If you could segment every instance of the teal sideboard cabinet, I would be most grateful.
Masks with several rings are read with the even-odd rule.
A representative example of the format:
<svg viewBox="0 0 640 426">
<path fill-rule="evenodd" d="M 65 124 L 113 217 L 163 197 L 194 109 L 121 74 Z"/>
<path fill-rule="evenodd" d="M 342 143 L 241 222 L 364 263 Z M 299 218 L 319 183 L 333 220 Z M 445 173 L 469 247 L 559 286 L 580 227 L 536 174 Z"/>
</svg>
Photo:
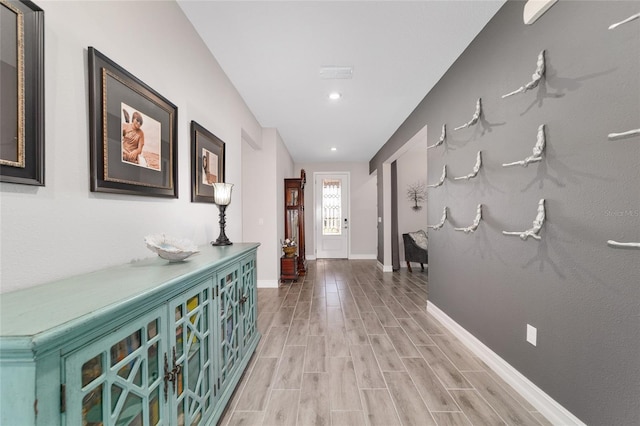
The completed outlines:
<svg viewBox="0 0 640 426">
<path fill-rule="evenodd" d="M 159 258 L 151 258 L 0 295 L 0 425 L 168 425 L 214 425 L 220 418 L 260 339 L 257 324 L 256 256 L 258 243 L 237 243 L 222 247 L 202 246 L 200 252 L 183 262 L 171 263 Z"/>
</svg>

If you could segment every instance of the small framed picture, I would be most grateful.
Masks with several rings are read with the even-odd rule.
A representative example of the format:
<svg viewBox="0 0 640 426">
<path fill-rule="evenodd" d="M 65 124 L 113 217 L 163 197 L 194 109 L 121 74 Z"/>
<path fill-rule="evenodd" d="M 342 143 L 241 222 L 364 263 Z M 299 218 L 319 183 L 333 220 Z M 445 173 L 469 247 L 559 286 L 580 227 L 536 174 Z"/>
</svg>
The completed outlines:
<svg viewBox="0 0 640 426">
<path fill-rule="evenodd" d="M 0 111 L 0 181 L 21 184 L 44 186 L 45 179 L 44 164 L 44 12 L 31 1 L 0 0 L 0 57 Z"/>
<path fill-rule="evenodd" d="M 92 47 L 88 47 L 90 85 L 89 96 L 91 139 L 91 190 L 95 192 L 104 192 L 177 198 L 177 107 L 165 98 Z"/>
<path fill-rule="evenodd" d="M 192 202 L 199 202 L 214 203 L 214 191 L 213 184 L 219 182 L 225 182 L 225 143 L 196 122 L 191 120 L 191 141 L 192 163 Z"/>
</svg>

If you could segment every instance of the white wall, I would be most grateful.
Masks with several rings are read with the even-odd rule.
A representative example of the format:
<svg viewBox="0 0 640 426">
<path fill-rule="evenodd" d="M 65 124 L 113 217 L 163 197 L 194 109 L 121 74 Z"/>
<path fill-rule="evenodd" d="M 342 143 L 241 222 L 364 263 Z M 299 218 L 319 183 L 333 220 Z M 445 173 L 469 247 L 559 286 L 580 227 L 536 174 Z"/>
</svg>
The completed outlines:
<svg viewBox="0 0 640 426">
<path fill-rule="evenodd" d="M 191 26 L 175 2 L 76 2 L 38 2 L 45 12 L 45 33 L 46 187 L 0 183 L 0 202 L 1 225 L 0 246 L 1 291 L 5 292 L 153 255 L 143 244 L 144 235 L 161 232 L 191 239 L 198 244 L 204 244 L 219 236 L 218 213 L 216 205 L 190 202 L 190 145 L 189 122 L 195 120 L 226 142 L 226 181 L 235 184 L 231 204 L 227 210 L 227 234 L 232 241 L 243 241 L 241 216 L 244 185 L 241 170 L 241 133 L 246 134 L 259 143 L 261 136 L 260 125 Z M 93 46 L 178 106 L 178 181 L 179 199 L 172 199 L 93 193 L 89 189 L 89 148 L 87 46 Z"/>
<path fill-rule="evenodd" d="M 406 267 L 404 252 L 404 245 L 402 237 L 402 233 L 412 232 L 421 229 L 427 231 L 427 200 L 419 204 L 423 209 L 416 211 L 413 210 L 414 203 L 408 200 L 407 195 L 408 186 L 417 183 L 422 183 L 426 191 L 427 177 L 427 156 L 426 143 L 420 143 L 396 160 L 397 164 L 398 220 L 399 256 L 401 267 Z"/>
<path fill-rule="evenodd" d="M 315 258 L 314 212 L 313 205 L 315 197 L 314 192 L 313 176 L 314 172 L 350 172 L 350 249 L 349 258 L 354 259 L 362 258 L 375 260 L 377 251 L 377 178 L 376 174 L 369 175 L 368 163 L 305 163 L 295 165 L 297 176 L 301 169 L 305 169 L 307 176 L 307 184 L 305 188 L 305 233 L 306 255 L 309 260 Z"/>
<path fill-rule="evenodd" d="M 245 241 L 253 241 L 262 243 L 258 252 L 258 287 L 277 287 L 279 278 L 279 260 L 281 253 L 279 240 L 283 238 L 284 230 L 284 177 L 292 177 L 293 162 L 277 130 L 273 128 L 264 128 L 262 135 L 262 147 L 257 148 L 247 141 L 243 142 L 242 160 L 244 191 L 243 214 L 243 233 Z"/>
</svg>

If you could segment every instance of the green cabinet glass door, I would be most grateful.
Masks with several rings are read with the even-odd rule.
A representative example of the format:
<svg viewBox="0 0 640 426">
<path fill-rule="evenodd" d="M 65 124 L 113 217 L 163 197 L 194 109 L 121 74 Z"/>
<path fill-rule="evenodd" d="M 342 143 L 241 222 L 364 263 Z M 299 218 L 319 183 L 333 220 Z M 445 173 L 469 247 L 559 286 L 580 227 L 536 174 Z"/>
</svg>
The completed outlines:
<svg viewBox="0 0 640 426">
<path fill-rule="evenodd" d="M 210 355 L 213 351 L 212 346 L 213 342 L 211 326 L 212 304 L 211 296 L 213 280 L 209 280 L 179 297 L 174 299 L 169 303 L 170 317 L 174 318 L 169 339 L 170 354 L 168 355 L 169 363 L 169 370 L 173 372 L 174 377 L 169 390 L 169 401 L 174 407 L 173 411 L 176 415 L 174 425 L 197 425 L 204 419 L 208 418 L 213 407 L 213 389 L 212 385 L 214 370 L 214 360 Z"/>
<path fill-rule="evenodd" d="M 164 321 L 166 311 L 164 306 L 138 318 L 133 323 L 123 326 L 102 339 L 96 341 L 69 355 L 64 361 L 66 402 L 65 413 L 67 425 L 85 425 L 89 426 L 108 425 L 169 425 L 167 407 L 164 401 L 163 384 L 163 372 L 160 355 L 166 353 L 166 325 Z"/>
</svg>

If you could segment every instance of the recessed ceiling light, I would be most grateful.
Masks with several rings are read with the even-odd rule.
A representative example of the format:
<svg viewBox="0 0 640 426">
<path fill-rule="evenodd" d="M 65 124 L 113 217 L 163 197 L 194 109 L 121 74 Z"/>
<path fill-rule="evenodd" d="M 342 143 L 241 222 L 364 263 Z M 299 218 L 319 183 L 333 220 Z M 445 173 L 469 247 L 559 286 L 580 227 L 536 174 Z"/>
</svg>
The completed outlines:
<svg viewBox="0 0 640 426">
<path fill-rule="evenodd" d="M 335 147 L 331 147 L 331 151 L 337 151 L 337 148 Z"/>
<path fill-rule="evenodd" d="M 337 100 L 341 98 L 343 96 L 339 93 L 337 92 L 333 92 L 329 94 L 329 99 L 333 100 Z"/>
</svg>

